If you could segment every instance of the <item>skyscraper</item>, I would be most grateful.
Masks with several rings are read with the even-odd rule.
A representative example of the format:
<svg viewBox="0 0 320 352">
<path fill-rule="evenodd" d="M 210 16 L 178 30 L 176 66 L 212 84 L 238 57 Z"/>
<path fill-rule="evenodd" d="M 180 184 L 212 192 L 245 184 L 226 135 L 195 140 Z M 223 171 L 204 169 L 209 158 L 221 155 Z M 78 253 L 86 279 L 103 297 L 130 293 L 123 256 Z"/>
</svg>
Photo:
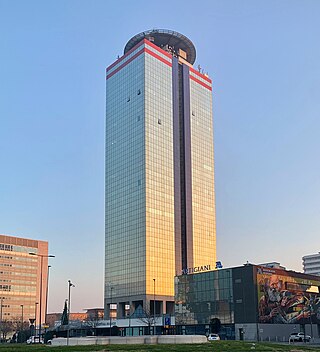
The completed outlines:
<svg viewBox="0 0 320 352">
<path fill-rule="evenodd" d="M 139 307 L 159 314 L 172 312 L 174 305 L 174 276 L 183 272 L 194 272 L 213 269 L 216 261 L 216 249 L 212 102 L 212 83 L 208 76 L 193 68 L 196 56 L 195 47 L 186 36 L 170 30 L 150 30 L 134 36 L 125 46 L 124 55 L 107 68 L 106 77 L 106 206 L 105 309 L 107 314 L 111 304 L 117 304 L 117 317 L 124 316 L 129 306 L 131 313 Z"/>
</svg>

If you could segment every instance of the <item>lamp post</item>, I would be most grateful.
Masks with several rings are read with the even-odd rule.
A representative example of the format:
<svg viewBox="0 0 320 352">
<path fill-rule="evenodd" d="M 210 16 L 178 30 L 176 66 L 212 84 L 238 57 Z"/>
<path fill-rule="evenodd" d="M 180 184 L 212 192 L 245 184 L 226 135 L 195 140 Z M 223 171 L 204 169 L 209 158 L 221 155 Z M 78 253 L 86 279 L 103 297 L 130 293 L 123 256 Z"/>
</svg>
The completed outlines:
<svg viewBox="0 0 320 352">
<path fill-rule="evenodd" d="M 48 265 L 47 278 L 46 296 L 45 314 L 45 323 L 47 326 L 47 312 L 48 300 L 48 296 L 49 280 L 49 274 L 51 265 Z"/>
<path fill-rule="evenodd" d="M 23 308 L 24 308 L 23 304 L 19 305 L 21 306 L 21 311 L 22 315 L 21 322 L 20 339 L 19 339 L 22 344 L 23 341 L 23 328 L 24 316 L 23 312 L 24 314 Z"/>
<path fill-rule="evenodd" d="M 153 279 L 153 285 L 154 293 L 153 308 L 154 322 L 153 322 L 154 324 L 153 335 L 155 335 L 155 330 L 156 328 L 155 325 L 156 327 L 155 322 L 155 314 L 156 316 L 155 310 L 156 306 L 155 301 L 155 283 L 156 279 L 154 277 Z"/>
<path fill-rule="evenodd" d="M 22 312 L 22 330 L 23 328 L 24 314 L 24 309 L 23 311 L 24 307 L 22 303 L 20 306 L 21 306 Z"/>
<path fill-rule="evenodd" d="M 0 301 L 0 318 L 1 328 L 2 326 L 2 314 L 3 302 L 3 298 L 1 294 Z"/>
<path fill-rule="evenodd" d="M 109 309 L 110 325 L 109 336 L 111 336 L 111 331 L 112 317 L 111 313 L 112 299 L 112 293 L 113 287 L 114 286 L 110 285 L 110 304 Z"/>
<path fill-rule="evenodd" d="M 35 314 L 34 329 L 34 334 L 36 337 L 36 323 L 37 319 L 36 321 L 37 317 L 37 307 L 39 303 L 37 302 L 35 302 Z"/>
<path fill-rule="evenodd" d="M 2 313 L 3 301 L 3 297 L 1 294 L 0 301 L 0 339 L 1 341 L 2 326 Z"/>
<path fill-rule="evenodd" d="M 45 255 L 32 252 L 30 252 L 29 255 L 40 257 L 40 297 L 39 301 L 40 305 L 39 314 L 39 341 L 41 341 L 41 334 L 42 316 L 41 318 L 42 312 L 42 274 L 43 260 L 44 256 L 46 258 L 56 257 L 53 255 Z"/>
<path fill-rule="evenodd" d="M 67 347 L 69 344 L 70 328 L 70 310 L 71 302 L 70 304 L 71 296 L 71 287 L 75 287 L 75 285 L 70 281 L 72 280 L 68 280 L 68 320 L 67 337 Z"/>
</svg>

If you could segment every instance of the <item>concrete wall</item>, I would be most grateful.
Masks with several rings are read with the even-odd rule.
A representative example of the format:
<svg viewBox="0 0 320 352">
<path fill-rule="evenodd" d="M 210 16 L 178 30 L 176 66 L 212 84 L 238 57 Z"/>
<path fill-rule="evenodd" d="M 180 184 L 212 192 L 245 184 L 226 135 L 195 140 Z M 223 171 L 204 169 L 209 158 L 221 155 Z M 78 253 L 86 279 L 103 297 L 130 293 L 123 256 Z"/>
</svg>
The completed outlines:
<svg viewBox="0 0 320 352">
<path fill-rule="evenodd" d="M 196 344 L 208 342 L 206 336 L 200 335 L 158 335 L 154 336 L 148 336 L 126 337 L 91 337 L 69 338 L 69 346 L 82 345 L 91 345 L 114 344 L 191 344 L 196 343 Z M 52 346 L 63 346 L 67 345 L 67 338 L 56 338 L 52 340 Z"/>
<path fill-rule="evenodd" d="M 299 324 L 235 324 L 235 332 L 236 340 L 240 340 L 240 330 L 238 329 L 243 329 L 243 339 L 251 341 L 267 341 L 284 342 L 288 342 L 290 334 L 293 332 L 298 332 L 302 331 Z M 314 340 L 318 340 L 320 336 L 318 334 L 318 328 L 315 324 L 312 328 L 313 333 L 311 333 L 311 325 L 307 323 L 306 328 L 306 334 L 314 337 Z"/>
</svg>

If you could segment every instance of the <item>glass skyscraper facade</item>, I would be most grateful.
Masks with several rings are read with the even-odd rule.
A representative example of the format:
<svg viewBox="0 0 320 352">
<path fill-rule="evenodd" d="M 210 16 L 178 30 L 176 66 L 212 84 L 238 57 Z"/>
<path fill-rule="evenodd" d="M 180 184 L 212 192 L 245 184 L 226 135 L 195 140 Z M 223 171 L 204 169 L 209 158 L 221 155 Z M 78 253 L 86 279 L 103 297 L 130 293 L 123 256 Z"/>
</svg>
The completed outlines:
<svg viewBox="0 0 320 352">
<path fill-rule="evenodd" d="M 131 315 L 138 307 L 156 314 L 172 313 L 174 309 L 174 276 L 186 271 L 212 270 L 215 266 L 216 258 L 214 171 L 212 113 L 212 83 L 208 76 L 193 68 L 196 52 L 191 40 L 176 32 L 165 30 L 152 30 L 135 35 L 126 45 L 124 55 L 106 69 L 106 181 L 105 308 L 107 314 L 111 304 L 117 304 L 117 317 L 125 316 L 129 307 Z"/>
</svg>

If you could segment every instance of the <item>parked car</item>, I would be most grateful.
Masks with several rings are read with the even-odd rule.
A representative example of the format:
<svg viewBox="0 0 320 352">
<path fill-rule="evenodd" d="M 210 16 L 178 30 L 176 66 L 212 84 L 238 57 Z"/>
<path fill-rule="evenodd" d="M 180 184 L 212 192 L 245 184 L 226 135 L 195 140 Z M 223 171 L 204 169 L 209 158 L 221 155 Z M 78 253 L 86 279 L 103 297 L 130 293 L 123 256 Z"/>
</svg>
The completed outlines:
<svg viewBox="0 0 320 352">
<path fill-rule="evenodd" d="M 42 344 L 44 343 L 43 339 L 39 339 L 39 336 L 32 336 L 25 342 L 28 344 L 40 344 L 38 343 Z"/>
<path fill-rule="evenodd" d="M 289 338 L 289 342 L 292 341 L 297 341 L 301 342 L 305 340 L 308 342 L 311 340 L 311 336 L 307 335 L 303 335 L 305 334 L 302 332 L 296 333 L 298 332 L 295 332 L 291 333 L 291 334 Z"/>
<path fill-rule="evenodd" d="M 215 341 L 220 340 L 220 338 L 218 334 L 209 334 L 208 337 L 208 341 Z"/>
</svg>

